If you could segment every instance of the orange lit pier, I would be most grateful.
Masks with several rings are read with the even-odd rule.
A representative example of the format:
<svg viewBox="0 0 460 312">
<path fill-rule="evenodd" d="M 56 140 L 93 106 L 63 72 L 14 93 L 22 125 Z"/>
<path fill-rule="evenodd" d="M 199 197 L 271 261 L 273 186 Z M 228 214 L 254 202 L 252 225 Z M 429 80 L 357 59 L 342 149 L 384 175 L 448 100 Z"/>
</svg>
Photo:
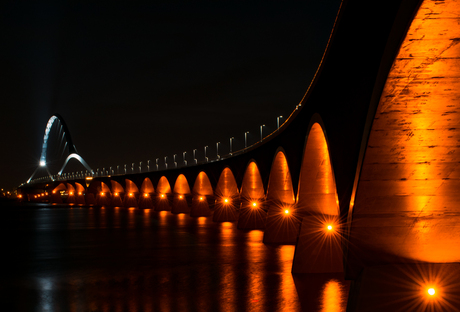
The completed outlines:
<svg viewBox="0 0 460 312">
<path fill-rule="evenodd" d="M 409 0 L 389 1 L 345 0 L 342 4 L 335 26 L 319 69 L 305 96 L 278 130 L 248 148 L 206 163 L 167 170 L 120 175 L 52 181 L 40 181 L 20 187 L 20 201 L 46 201 L 76 205 L 91 205 L 140 208 L 189 214 L 194 217 L 212 217 L 215 222 L 237 222 L 238 229 L 264 229 L 263 242 L 269 244 L 291 244 L 296 246 L 292 272 L 297 274 L 340 273 L 352 281 L 347 311 L 458 311 L 460 306 L 460 17 L 460 1 Z"/>
</svg>

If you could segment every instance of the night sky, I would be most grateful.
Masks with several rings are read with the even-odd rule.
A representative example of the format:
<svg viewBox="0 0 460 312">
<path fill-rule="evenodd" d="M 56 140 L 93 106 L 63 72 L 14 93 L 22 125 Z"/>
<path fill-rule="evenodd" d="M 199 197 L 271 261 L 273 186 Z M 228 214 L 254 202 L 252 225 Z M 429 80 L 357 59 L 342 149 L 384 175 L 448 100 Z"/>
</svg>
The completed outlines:
<svg viewBox="0 0 460 312">
<path fill-rule="evenodd" d="M 220 155 L 229 153 L 229 137 L 235 137 L 234 150 L 244 147 L 244 132 L 249 131 L 249 143 L 255 143 L 260 137 L 259 126 L 265 124 L 264 135 L 276 129 L 276 116 L 288 116 L 305 94 L 322 57 L 340 5 L 341 0 L 290 2 L 282 1 L 171 1 L 117 5 L 67 1 L 52 2 L 36 1 L 25 2 L 11 1 L 0 4 L 0 35 L 2 43 L 0 51 L 1 137 L 0 187 L 5 188 L 15 187 L 28 179 L 38 165 L 46 123 L 53 113 L 59 113 L 66 122 L 77 150 L 93 169 L 119 165 L 143 162 L 160 158 L 160 165 L 166 155 L 171 161 L 174 153 L 182 161 L 182 152 L 187 151 L 190 163 L 193 149 L 198 149 L 197 158 L 202 160 L 204 146 L 209 145 L 208 157 L 216 157 L 216 142 L 221 142 Z"/>
</svg>

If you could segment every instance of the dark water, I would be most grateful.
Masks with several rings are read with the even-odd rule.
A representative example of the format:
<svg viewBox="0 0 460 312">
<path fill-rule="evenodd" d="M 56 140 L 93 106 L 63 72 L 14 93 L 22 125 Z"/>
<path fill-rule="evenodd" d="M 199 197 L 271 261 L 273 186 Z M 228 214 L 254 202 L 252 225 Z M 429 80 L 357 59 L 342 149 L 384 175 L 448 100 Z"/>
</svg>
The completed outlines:
<svg viewBox="0 0 460 312">
<path fill-rule="evenodd" d="M 345 311 L 348 283 L 342 280 L 340 275 L 313 274 L 291 275 L 291 267 L 295 246 L 267 246 L 262 243 L 263 232 L 258 230 L 246 231 L 238 230 L 235 223 L 213 223 L 211 217 L 192 218 L 185 214 L 175 215 L 168 212 L 124 208 L 62 207 L 44 205 L 28 207 L 1 206 L 1 236 L 3 267 L 0 286 L 1 311 L 302 311 Z"/>
</svg>

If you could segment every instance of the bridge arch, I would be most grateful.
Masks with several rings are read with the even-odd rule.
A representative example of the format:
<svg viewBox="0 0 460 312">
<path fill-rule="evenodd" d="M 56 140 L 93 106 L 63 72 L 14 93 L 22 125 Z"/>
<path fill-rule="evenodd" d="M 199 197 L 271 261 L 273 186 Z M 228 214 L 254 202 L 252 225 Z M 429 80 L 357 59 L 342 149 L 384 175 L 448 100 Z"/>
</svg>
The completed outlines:
<svg viewBox="0 0 460 312">
<path fill-rule="evenodd" d="M 341 231 L 340 212 L 334 173 L 329 154 L 329 146 L 324 125 L 319 115 L 314 115 L 312 119 L 306 136 L 297 195 L 296 206 L 297 215 L 301 218 L 301 224 L 293 262 L 293 273 L 318 273 L 343 272 L 343 258 L 341 244 Z"/>
<path fill-rule="evenodd" d="M 165 176 L 162 176 L 159 180 L 157 186 L 156 191 L 157 189 L 157 194 L 155 204 L 155 210 L 158 211 L 170 211 L 171 209 L 170 201 L 172 195 L 171 188 L 170 184 L 168 180 Z"/>
<path fill-rule="evenodd" d="M 54 181 L 54 179 L 52 175 L 49 171 L 47 167 L 47 160 L 48 142 L 50 133 L 53 126 L 56 121 L 61 125 L 62 136 L 65 140 L 65 146 L 68 146 L 69 150 L 69 154 L 66 159 L 61 169 L 58 173 L 58 175 L 61 175 L 69 160 L 74 159 L 78 160 L 90 173 L 92 170 L 89 166 L 84 160 L 78 153 L 72 140 L 70 133 L 66 124 L 63 118 L 59 114 L 55 114 L 50 117 L 47 123 L 44 136 L 42 145 L 42 149 L 40 157 L 39 166 L 34 172 L 28 180 L 27 183 L 31 181 L 40 167 L 44 167 L 47 171 L 50 179 Z"/>
<path fill-rule="evenodd" d="M 207 174 L 202 170 L 197 176 L 194 183 L 192 193 L 193 193 L 191 209 L 190 215 L 193 217 L 208 216 L 211 214 L 211 207 L 213 206 L 214 196 L 214 192 L 209 178 Z"/>
<path fill-rule="evenodd" d="M 153 199 L 154 199 L 154 195 L 155 189 L 154 191 L 153 183 L 151 182 L 150 178 L 146 177 L 143 181 L 140 188 L 140 192 L 138 200 L 138 204 L 140 208 L 146 209 L 150 209 L 154 208 Z"/>
<path fill-rule="evenodd" d="M 423 1 L 404 38 L 397 53 L 376 107 L 371 107 L 368 122 L 368 131 L 363 142 L 362 164 L 358 168 L 353 197 L 351 202 L 348 223 L 349 236 L 348 251 L 348 268 L 351 276 L 356 276 L 364 267 L 390 263 L 439 263 L 460 262 L 460 249 L 451 247 L 460 245 L 460 192 L 460 167 L 460 147 L 458 143 L 460 136 L 460 112 L 457 108 L 460 97 L 459 69 L 458 62 L 460 58 L 458 21 L 460 17 L 457 1 L 445 1 L 441 2 Z"/>
<path fill-rule="evenodd" d="M 264 243 L 295 244 L 297 238 L 299 223 L 295 210 L 295 203 L 294 192 L 291 175 L 288 162 L 283 148 L 279 147 L 276 152 L 273 160 L 269 178 L 266 200 L 267 218 L 264 236 Z"/>
<path fill-rule="evenodd" d="M 265 202 L 265 193 L 264 186 L 260 172 L 256 160 L 251 159 L 248 163 L 246 167 L 242 181 L 240 195 L 240 207 L 238 221 L 238 229 L 261 229 L 265 228 L 266 212 L 264 208 Z"/>
<path fill-rule="evenodd" d="M 236 180 L 232 171 L 229 167 L 225 167 L 222 171 L 216 186 L 215 193 L 215 209 L 213 217 L 213 221 L 222 222 L 229 221 L 229 222 L 238 220 L 238 208 L 240 203 L 239 198 L 239 193 Z"/>
<path fill-rule="evenodd" d="M 125 187 L 124 206 L 127 207 L 138 207 L 139 190 L 135 183 L 129 179 L 125 179 Z"/>
<path fill-rule="evenodd" d="M 174 213 L 190 213 L 191 196 L 191 192 L 189 184 L 184 174 L 179 174 L 175 181 L 173 193 L 174 193 L 172 211 Z"/>
</svg>

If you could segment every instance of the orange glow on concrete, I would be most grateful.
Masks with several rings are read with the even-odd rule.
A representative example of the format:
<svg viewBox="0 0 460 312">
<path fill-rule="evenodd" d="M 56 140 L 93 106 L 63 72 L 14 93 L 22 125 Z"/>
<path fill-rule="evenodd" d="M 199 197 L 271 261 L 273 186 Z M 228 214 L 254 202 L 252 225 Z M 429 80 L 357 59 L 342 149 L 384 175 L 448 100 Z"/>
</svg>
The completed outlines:
<svg viewBox="0 0 460 312">
<path fill-rule="evenodd" d="M 217 197 L 223 197 L 227 198 L 231 197 L 235 197 L 239 195 L 236 181 L 233 174 L 231 170 L 227 167 L 222 172 L 219 178 L 216 188 L 215 193 Z"/>
<path fill-rule="evenodd" d="M 167 194 L 171 193 L 171 187 L 169 182 L 165 176 L 162 176 L 159 181 L 157 185 L 157 191 L 158 193 Z"/>
<path fill-rule="evenodd" d="M 119 193 L 124 193 L 125 191 L 123 187 L 122 188 L 121 184 L 116 181 L 112 180 L 111 181 L 111 188 L 112 192 Z"/>
<path fill-rule="evenodd" d="M 141 186 L 140 191 L 140 192 L 145 193 L 154 193 L 154 188 L 152 183 L 150 179 L 149 178 L 145 178 Z"/>
<path fill-rule="evenodd" d="M 354 250 L 348 253 L 350 265 L 356 261 L 349 258 L 358 253 L 362 266 L 379 261 L 385 256 L 385 262 L 396 262 L 402 260 L 407 262 L 449 263 L 460 262 L 460 248 L 451 248 L 460 245 L 460 169 L 458 165 L 460 161 L 460 108 L 460 65 L 460 48 L 458 41 L 460 30 L 458 23 L 460 17 L 459 2 L 451 0 L 441 1 L 423 1 L 407 32 L 389 73 L 372 123 L 355 197 L 349 246 Z"/>
<path fill-rule="evenodd" d="M 183 174 L 180 174 L 177 178 L 175 183 L 174 186 L 174 193 L 179 194 L 189 194 L 191 193 L 189 184 L 186 178 Z"/>
<path fill-rule="evenodd" d="M 286 158 L 283 152 L 279 151 L 275 156 L 270 173 L 267 195 L 267 216 L 264 235 L 264 243 L 289 244 L 295 244 L 297 240 L 299 226 L 300 224 L 298 218 L 296 218 L 294 204 L 295 204 L 294 193 L 291 176 Z M 286 209 L 291 218 L 282 218 L 283 212 L 286 215 Z"/>
<path fill-rule="evenodd" d="M 128 193 L 139 193 L 139 189 L 138 188 L 134 182 L 128 179 L 125 179 L 125 191 Z"/>
<path fill-rule="evenodd" d="M 193 193 L 196 194 L 206 196 L 213 196 L 214 192 L 209 179 L 206 173 L 202 171 L 198 174 L 193 187 Z"/>
<path fill-rule="evenodd" d="M 241 205 L 239 210 L 238 223 L 238 229 L 265 229 L 266 213 L 263 209 L 255 209 L 262 205 L 265 200 L 265 192 L 261 176 L 258 168 L 255 162 L 250 162 L 244 174 L 242 183 L 240 196 L 241 200 Z"/>
</svg>

